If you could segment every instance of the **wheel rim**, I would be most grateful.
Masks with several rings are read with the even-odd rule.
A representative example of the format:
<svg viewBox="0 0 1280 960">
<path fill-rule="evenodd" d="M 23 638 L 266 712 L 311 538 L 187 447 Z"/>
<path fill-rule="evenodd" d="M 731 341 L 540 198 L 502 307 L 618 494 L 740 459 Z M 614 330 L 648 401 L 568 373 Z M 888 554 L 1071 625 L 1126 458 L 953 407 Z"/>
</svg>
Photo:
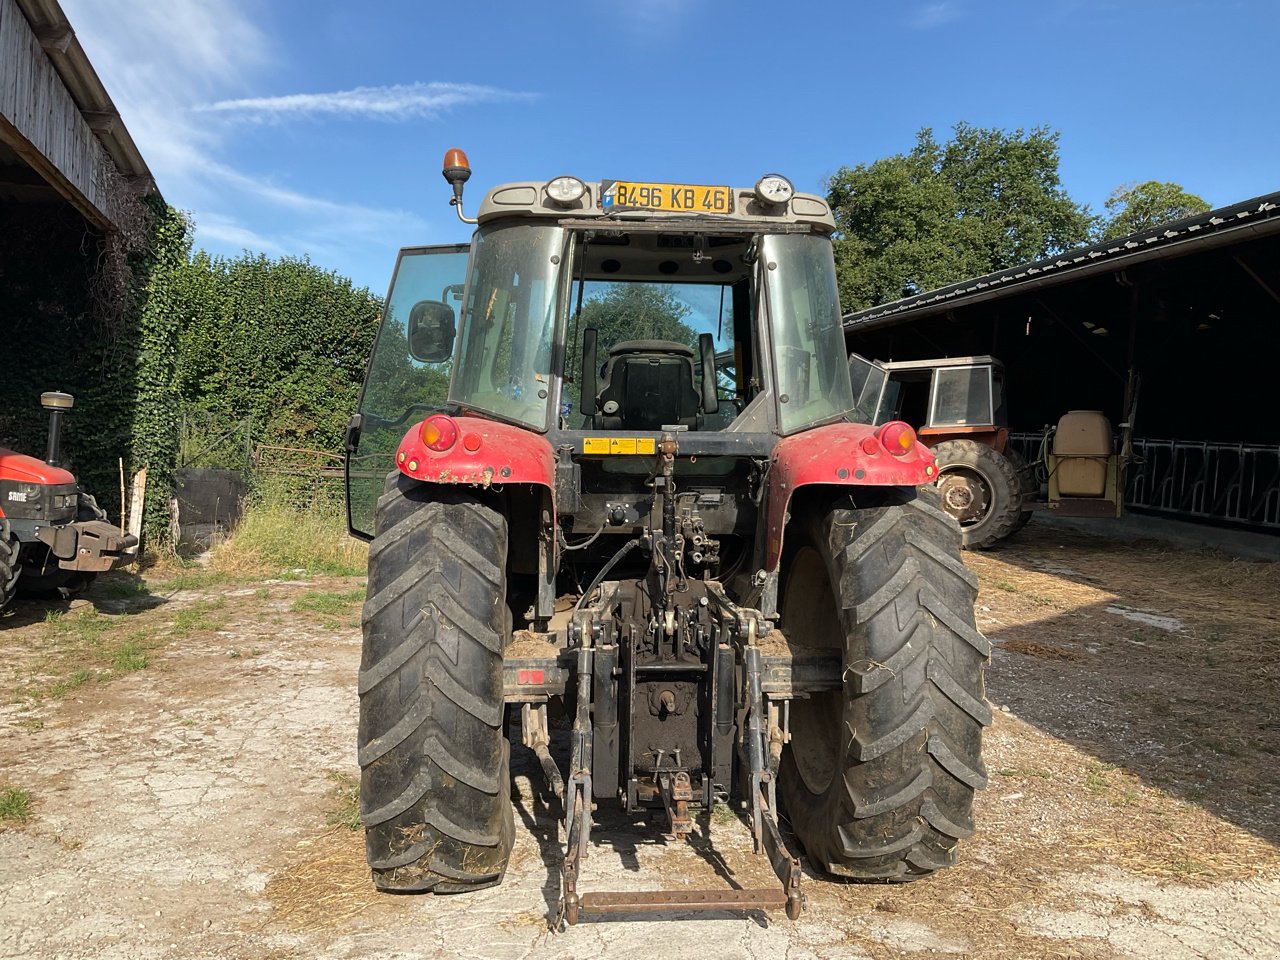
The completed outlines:
<svg viewBox="0 0 1280 960">
<path fill-rule="evenodd" d="M 964 527 L 980 524 L 990 514 L 994 500 L 993 492 L 987 478 L 977 471 L 966 467 L 943 467 L 940 472 L 938 487 L 944 510 Z"/>
<path fill-rule="evenodd" d="M 824 559 L 813 548 L 805 547 L 793 558 L 783 601 L 783 613 L 789 642 L 795 646 L 826 649 L 844 648 L 836 605 Z M 806 698 L 792 701 L 790 729 L 792 737 L 790 751 L 801 780 L 811 793 L 822 796 L 829 787 L 839 766 L 841 719 L 843 697 L 841 691 L 826 691 Z"/>
</svg>

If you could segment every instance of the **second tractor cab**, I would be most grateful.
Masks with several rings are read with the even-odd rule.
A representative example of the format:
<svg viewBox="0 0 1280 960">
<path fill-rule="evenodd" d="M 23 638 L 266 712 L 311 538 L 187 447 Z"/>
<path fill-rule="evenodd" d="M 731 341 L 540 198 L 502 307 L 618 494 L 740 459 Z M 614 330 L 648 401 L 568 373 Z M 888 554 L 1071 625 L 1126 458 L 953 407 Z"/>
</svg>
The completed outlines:
<svg viewBox="0 0 1280 960">
<path fill-rule="evenodd" d="M 92 496 L 81 491 L 74 475 L 61 466 L 61 417 L 75 405 L 72 395 L 52 390 L 41 395 L 41 405 L 51 414 L 45 461 L 0 446 L 0 610 L 19 595 L 47 598 L 65 598 L 85 589 L 96 574 L 133 560 L 129 551 L 137 546 L 137 538 L 110 524 Z"/>
<path fill-rule="evenodd" d="M 1117 449 L 1109 421 L 1098 411 L 1070 411 L 1045 432 L 1030 462 L 1010 445 L 1004 383 L 1004 365 L 989 355 L 896 362 L 871 361 L 855 353 L 849 356 L 851 381 L 857 402 L 855 415 L 872 424 L 898 419 L 917 425 L 920 440 L 931 447 L 937 461 L 937 483 L 944 509 L 961 524 L 965 548 L 987 548 L 1022 528 L 1038 508 L 1050 509 L 1065 517 L 1121 516 L 1123 509 L 1125 451 Z"/>
<path fill-rule="evenodd" d="M 347 432 L 348 503 L 351 532 L 371 541 L 360 687 L 361 807 L 372 879 L 380 890 L 458 892 L 501 882 L 514 836 L 505 730 L 517 723 L 564 807 L 563 916 L 672 909 L 802 909 L 801 866 L 777 826 L 780 807 L 816 870 L 851 879 L 915 879 L 954 862 L 958 841 L 972 832 L 972 794 L 987 782 L 980 755 L 987 642 L 973 626 L 974 579 L 959 560 L 959 528 L 937 505 L 934 458 L 906 423 L 858 423 L 846 359 L 826 202 L 771 174 L 751 188 L 566 178 L 495 186 L 480 203 L 471 244 L 402 250 L 356 415 Z M 610 801 L 682 838 L 719 803 L 738 803 L 780 883 L 773 889 L 579 893 L 595 804 Z M 459 150 L 444 162 L 458 212 L 469 167 Z M 569 767 L 554 762 L 549 742 L 568 734 Z M 552 723 L 559 713 L 573 718 L 570 732 Z"/>
</svg>

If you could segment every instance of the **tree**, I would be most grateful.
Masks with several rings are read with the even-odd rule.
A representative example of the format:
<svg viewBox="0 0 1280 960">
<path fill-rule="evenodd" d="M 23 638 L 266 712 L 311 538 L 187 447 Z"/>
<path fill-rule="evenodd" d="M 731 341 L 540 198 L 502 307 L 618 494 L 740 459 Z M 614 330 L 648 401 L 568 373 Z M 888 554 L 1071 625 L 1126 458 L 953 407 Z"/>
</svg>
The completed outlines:
<svg viewBox="0 0 1280 960">
<path fill-rule="evenodd" d="M 1065 193 L 1059 177 L 1058 133 L 1043 127 L 1011 132 L 977 128 L 961 123 L 954 128 L 952 140 L 940 145 L 929 128 L 920 130 L 913 150 L 852 168 L 843 167 L 826 183 L 827 194 L 840 231 L 835 243 L 843 310 L 850 311 L 897 299 L 913 289 L 928 289 L 1051 255 L 1087 240 L 1097 219 Z"/>
<path fill-rule="evenodd" d="M 584 303 L 575 327 L 576 337 L 567 359 L 567 379 L 576 382 L 582 358 L 582 332 L 589 328 L 597 329 L 597 364 L 603 366 L 611 346 L 624 341 L 646 339 L 674 341 L 691 346 L 696 346 L 696 332 L 682 320 L 689 314 L 689 307 L 662 285 L 642 283 L 612 283 L 595 292 Z"/>
<path fill-rule="evenodd" d="M 614 344 L 629 340 L 653 339 L 673 341 L 692 346 L 696 341 L 695 331 L 682 320 L 689 314 L 689 307 L 660 285 L 641 283 L 615 283 L 608 286 L 584 303 L 578 327 L 581 331 L 594 326 L 598 331 L 597 343 L 602 355 Z"/>
<path fill-rule="evenodd" d="M 344 277 L 296 257 L 273 259 L 247 251 L 236 259 L 212 258 L 201 250 L 174 272 L 175 299 L 183 313 L 176 360 L 176 382 L 181 401 L 186 407 L 218 414 L 231 421 L 252 415 L 256 439 L 281 446 L 337 450 L 346 420 L 353 411 L 377 328 L 382 301 Z"/>
<path fill-rule="evenodd" d="M 1210 204 L 1197 195 L 1189 193 L 1176 183 L 1150 180 L 1143 183 L 1118 186 L 1104 205 L 1110 215 L 1101 230 L 1102 239 L 1114 239 L 1211 210 Z"/>
</svg>

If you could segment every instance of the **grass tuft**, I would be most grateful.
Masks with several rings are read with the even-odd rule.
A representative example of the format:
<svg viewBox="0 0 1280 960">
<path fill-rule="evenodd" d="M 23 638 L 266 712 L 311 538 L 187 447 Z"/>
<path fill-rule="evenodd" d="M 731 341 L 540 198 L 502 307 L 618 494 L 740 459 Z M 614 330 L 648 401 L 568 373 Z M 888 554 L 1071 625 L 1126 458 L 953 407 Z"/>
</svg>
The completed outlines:
<svg viewBox="0 0 1280 960">
<path fill-rule="evenodd" d="M 365 589 L 359 588 L 342 592 L 308 592 L 297 598 L 290 609 L 294 612 L 306 612 L 327 615 L 339 614 L 347 611 L 356 604 L 363 602 L 365 598 Z"/>
<path fill-rule="evenodd" d="M 331 807 L 326 817 L 326 822 L 333 826 L 342 827 L 354 832 L 362 828 L 359 809 L 359 783 L 353 776 L 347 773 L 333 771 L 328 773 L 327 777 L 334 785 L 327 794 Z"/>
<path fill-rule="evenodd" d="M 175 614 L 172 625 L 172 632 L 175 637 L 185 637 L 195 632 L 218 630 L 222 625 L 222 620 L 209 614 L 224 605 L 222 601 L 198 602 L 190 607 Z"/>
<path fill-rule="evenodd" d="M 117 673 L 121 674 L 135 672 L 146 668 L 149 663 L 149 659 L 136 640 L 127 640 L 116 649 L 111 660 L 112 669 Z"/>
<path fill-rule="evenodd" d="M 31 794 L 27 791 L 14 787 L 7 787 L 0 791 L 0 822 L 6 823 L 19 824 L 27 822 L 31 817 Z"/>
</svg>

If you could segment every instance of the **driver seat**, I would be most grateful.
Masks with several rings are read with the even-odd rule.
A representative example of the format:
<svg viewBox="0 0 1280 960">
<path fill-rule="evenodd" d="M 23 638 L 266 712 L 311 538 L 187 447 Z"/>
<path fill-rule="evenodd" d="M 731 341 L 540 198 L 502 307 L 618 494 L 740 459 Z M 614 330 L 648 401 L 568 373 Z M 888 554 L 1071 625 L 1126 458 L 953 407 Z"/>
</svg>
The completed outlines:
<svg viewBox="0 0 1280 960">
<path fill-rule="evenodd" d="M 658 430 L 667 425 L 683 425 L 692 430 L 700 429 L 702 420 L 701 398 L 695 383 L 694 351 L 684 344 L 662 340 L 637 340 L 617 343 L 610 350 L 597 400 L 593 424 L 595 429 Z"/>
</svg>

